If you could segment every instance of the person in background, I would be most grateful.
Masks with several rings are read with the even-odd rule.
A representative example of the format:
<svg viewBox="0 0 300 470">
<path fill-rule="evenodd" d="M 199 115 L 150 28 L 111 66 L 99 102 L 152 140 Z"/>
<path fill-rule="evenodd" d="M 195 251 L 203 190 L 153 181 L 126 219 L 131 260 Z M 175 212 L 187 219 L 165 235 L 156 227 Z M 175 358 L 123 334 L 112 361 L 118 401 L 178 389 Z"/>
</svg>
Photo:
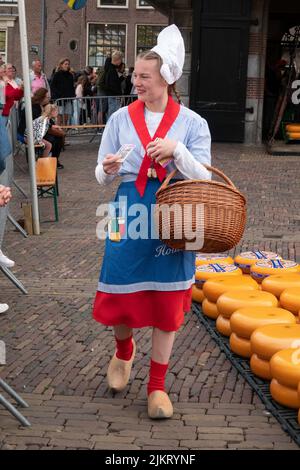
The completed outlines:
<svg viewBox="0 0 300 470">
<path fill-rule="evenodd" d="M 0 67 L 4 65 L 5 63 L 3 59 L 3 57 L 1 53 L 0 56 Z"/>
<path fill-rule="evenodd" d="M 5 104 L 3 108 L 2 113 L 3 118 L 7 121 L 10 111 L 16 101 L 18 101 L 24 96 L 23 85 L 19 87 L 13 77 L 14 71 L 12 64 L 7 64 L 6 69 L 6 74 L 4 78 L 5 84 Z"/>
<path fill-rule="evenodd" d="M 13 78 L 19 87 L 22 87 L 23 85 L 23 80 L 19 77 L 17 77 L 17 70 L 15 66 L 13 64 L 12 68 L 13 66 Z"/>
<path fill-rule="evenodd" d="M 48 91 L 50 98 L 51 96 L 50 86 L 47 78 L 45 74 L 42 70 L 42 64 L 40 60 L 39 59 L 35 59 L 32 63 L 32 69 L 30 72 L 30 77 L 31 89 L 32 97 L 36 91 L 41 88 L 45 88 Z"/>
<path fill-rule="evenodd" d="M 0 185 L 0 209 L 8 204 L 12 196 L 11 193 L 11 189 L 2 185 Z M 13 262 L 3 254 L 1 250 L 0 251 L 0 264 L 7 267 L 12 267 L 11 264 L 7 266 L 7 260 L 12 262 L 14 266 L 14 262 Z M 0 303 L 0 314 L 5 313 L 9 308 L 8 304 L 4 303 Z"/>
<path fill-rule="evenodd" d="M 58 102 L 59 109 L 58 122 L 59 125 L 67 125 L 70 117 L 73 113 L 72 100 L 75 96 L 74 77 L 70 70 L 70 61 L 68 58 L 64 58 L 59 61 L 58 65 L 51 82 L 51 95 L 53 100 L 62 100 Z"/>
<path fill-rule="evenodd" d="M 119 51 L 114 51 L 111 58 L 111 61 L 107 63 L 107 69 L 105 73 L 105 87 L 106 93 L 108 97 L 108 112 L 107 119 L 116 111 L 120 108 L 120 99 L 115 96 L 122 96 L 122 89 L 121 84 L 123 80 L 123 77 L 120 78 L 118 74 L 118 69 L 122 63 L 122 53 Z"/>
</svg>

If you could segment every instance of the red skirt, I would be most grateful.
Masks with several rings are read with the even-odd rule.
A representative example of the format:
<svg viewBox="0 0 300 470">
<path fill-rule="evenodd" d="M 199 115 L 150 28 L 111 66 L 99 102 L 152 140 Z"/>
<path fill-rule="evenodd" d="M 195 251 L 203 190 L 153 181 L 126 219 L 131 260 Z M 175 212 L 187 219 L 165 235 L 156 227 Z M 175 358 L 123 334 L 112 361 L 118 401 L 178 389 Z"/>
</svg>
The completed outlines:
<svg viewBox="0 0 300 470">
<path fill-rule="evenodd" d="M 125 325 L 131 328 L 154 327 L 164 331 L 175 331 L 179 329 L 184 319 L 184 312 L 189 312 L 191 307 L 191 289 L 178 291 L 141 291 L 136 293 L 114 294 L 97 291 L 93 311 L 93 316 L 95 320 L 107 326 Z"/>
</svg>

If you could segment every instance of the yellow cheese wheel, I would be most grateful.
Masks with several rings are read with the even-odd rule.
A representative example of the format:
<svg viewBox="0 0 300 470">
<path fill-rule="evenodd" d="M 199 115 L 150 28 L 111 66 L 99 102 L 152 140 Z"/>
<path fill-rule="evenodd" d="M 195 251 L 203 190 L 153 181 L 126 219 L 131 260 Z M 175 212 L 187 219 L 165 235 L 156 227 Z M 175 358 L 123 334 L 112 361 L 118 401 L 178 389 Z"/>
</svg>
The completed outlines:
<svg viewBox="0 0 300 470">
<path fill-rule="evenodd" d="M 300 138 L 300 132 L 288 132 L 287 135 L 289 139 L 295 140 L 299 140 Z"/>
<path fill-rule="evenodd" d="M 256 353 L 261 359 L 269 360 L 273 355 L 279 351 L 293 347 L 295 348 L 300 346 L 300 325 L 296 324 L 284 325 L 276 324 L 274 325 L 267 325 L 256 329 L 252 334 L 250 339 L 251 341 L 251 347 L 252 353 Z"/>
<path fill-rule="evenodd" d="M 278 260 L 268 260 L 260 261 L 251 266 L 250 271 L 252 277 L 258 282 L 262 282 L 264 278 L 268 277 L 269 275 L 278 274 L 281 270 L 281 273 L 286 273 L 291 272 L 296 273 L 300 271 L 300 266 L 296 262 L 289 260 L 282 260 L 276 259 Z"/>
<path fill-rule="evenodd" d="M 236 333 L 232 332 L 230 336 L 230 347 L 232 351 L 236 354 L 246 358 L 250 358 L 251 356 L 251 345 L 250 340 L 248 340 L 244 338 L 239 337 Z"/>
<path fill-rule="evenodd" d="M 216 304 L 212 302 L 211 302 L 207 299 L 205 299 L 202 304 L 202 308 L 203 314 L 210 318 L 215 319 L 217 319 L 218 315 L 219 315 Z"/>
<path fill-rule="evenodd" d="M 300 273 L 281 273 L 277 274 L 271 275 L 262 280 L 262 290 L 269 292 L 273 294 L 278 298 L 279 298 L 281 294 L 285 289 L 294 287 L 298 287 L 300 293 Z"/>
<path fill-rule="evenodd" d="M 298 315 L 300 308 L 300 286 L 298 287 L 294 287 L 284 290 L 280 296 L 280 302 L 282 306 L 293 313 L 293 314 L 298 316 Z"/>
<path fill-rule="evenodd" d="M 277 259 L 281 259 L 280 255 L 276 253 L 259 250 L 255 251 L 244 252 L 238 255 L 234 258 L 234 261 L 237 266 L 240 267 L 245 274 L 250 273 L 250 269 L 252 265 L 253 265 L 260 260 Z"/>
<path fill-rule="evenodd" d="M 229 256 L 225 256 L 221 254 L 197 254 L 196 257 L 196 266 L 206 265 L 211 264 L 217 263 L 228 264 L 232 264 L 234 263 L 233 259 Z"/>
<path fill-rule="evenodd" d="M 258 290 L 258 284 L 251 277 L 241 276 L 224 276 L 220 275 L 220 276 L 210 279 L 206 281 L 203 287 L 204 294 L 207 299 L 212 302 L 217 302 L 218 299 L 222 294 L 231 290 L 241 289 L 242 290 L 248 290 L 252 291 L 254 290 Z"/>
<path fill-rule="evenodd" d="M 268 360 L 265 360 L 261 358 L 256 354 L 252 354 L 250 360 L 250 367 L 253 373 L 259 377 L 264 379 L 267 380 L 271 380 L 270 364 Z M 252 353 L 252 348 L 251 351 Z"/>
<path fill-rule="evenodd" d="M 276 379 L 272 379 L 270 385 L 270 392 L 274 400 L 284 406 L 297 409 L 300 407 L 300 400 L 298 395 L 297 390 L 287 387 L 279 383 Z"/>
<path fill-rule="evenodd" d="M 216 321 L 216 327 L 219 332 L 225 336 L 228 336 L 228 338 L 231 334 L 230 321 L 226 318 L 221 315 L 219 315 Z"/>
<path fill-rule="evenodd" d="M 245 307 L 237 310 L 230 316 L 230 324 L 232 332 L 236 333 L 240 337 L 250 340 L 251 335 L 257 328 L 271 324 L 295 324 L 296 322 L 295 316 L 289 311 L 276 307 Z"/>
<path fill-rule="evenodd" d="M 232 314 L 237 310 L 244 307 L 277 307 L 278 301 L 276 297 L 269 293 L 257 290 L 250 291 L 234 290 L 230 290 L 232 291 L 226 292 L 219 297 L 217 301 L 217 307 L 220 314 L 229 319 Z"/>
<path fill-rule="evenodd" d="M 233 264 L 215 263 L 213 264 L 202 265 L 196 267 L 195 276 L 197 285 L 202 287 L 205 281 L 209 279 L 220 275 L 233 276 L 242 276 L 242 271 L 236 266 Z"/>
<path fill-rule="evenodd" d="M 192 300 L 198 303 L 202 303 L 205 297 L 204 296 L 203 290 L 199 288 L 195 285 L 193 285 L 192 288 Z"/>
<path fill-rule="evenodd" d="M 291 132 L 300 132 L 300 125 L 298 124 L 287 124 L 286 127 L 286 131 Z"/>
<path fill-rule="evenodd" d="M 300 382 L 300 347 L 297 348 L 291 348 L 280 351 L 273 355 L 270 361 L 270 369 L 272 377 L 277 380 L 280 384 L 294 389 L 297 394 L 298 385 Z M 300 344 L 300 338 L 299 340 L 299 346 Z"/>
</svg>

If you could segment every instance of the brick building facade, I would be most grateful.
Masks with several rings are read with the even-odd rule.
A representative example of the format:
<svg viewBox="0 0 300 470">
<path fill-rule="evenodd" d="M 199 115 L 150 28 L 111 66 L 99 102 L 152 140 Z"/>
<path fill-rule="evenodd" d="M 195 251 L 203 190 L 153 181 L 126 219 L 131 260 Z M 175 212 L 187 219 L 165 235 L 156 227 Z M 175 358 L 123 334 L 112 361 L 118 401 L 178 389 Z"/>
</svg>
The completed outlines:
<svg viewBox="0 0 300 470">
<path fill-rule="evenodd" d="M 61 58 L 66 57 L 70 58 L 72 66 L 75 70 L 81 69 L 86 65 L 98 66 L 103 64 L 106 54 L 113 49 L 122 49 L 125 54 L 125 62 L 128 67 L 133 66 L 136 54 L 139 50 L 153 47 L 156 43 L 157 34 L 168 22 L 168 18 L 143 1 L 133 0 L 88 0 L 86 8 L 76 11 L 69 9 L 62 0 L 31 0 L 25 2 L 26 6 L 29 53 L 30 62 L 37 57 L 43 59 L 45 71 L 49 75 L 54 67 Z M 18 3 L 12 0 L 0 0 L 0 51 L 3 55 L 5 60 L 14 63 L 19 71 L 21 70 L 20 45 L 17 8 L 13 5 Z"/>
</svg>

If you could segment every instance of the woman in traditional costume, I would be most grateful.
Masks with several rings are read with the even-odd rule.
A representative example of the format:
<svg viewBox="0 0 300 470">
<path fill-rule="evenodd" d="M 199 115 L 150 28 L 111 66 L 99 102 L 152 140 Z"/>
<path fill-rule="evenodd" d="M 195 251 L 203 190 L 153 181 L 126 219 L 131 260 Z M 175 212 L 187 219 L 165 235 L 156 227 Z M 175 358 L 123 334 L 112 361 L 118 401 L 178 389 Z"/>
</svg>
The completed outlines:
<svg viewBox="0 0 300 470">
<path fill-rule="evenodd" d="M 115 204 L 126 198 L 127 208 L 125 215 L 127 229 L 134 220 L 136 204 L 140 204 L 147 208 L 147 215 L 143 220 L 140 236 L 125 236 L 120 227 L 106 239 L 106 247 L 93 312 L 95 320 L 107 326 L 113 326 L 116 343 L 116 351 L 110 362 L 107 373 L 108 386 L 115 391 L 121 391 L 127 386 L 136 348 L 132 332 L 133 328 L 152 327 L 152 349 L 148 389 L 148 414 L 150 418 L 170 418 L 173 413 L 173 406 L 163 387 L 175 336 L 184 319 L 184 312 L 189 312 L 191 305 L 191 287 L 194 282 L 195 256 L 192 252 L 168 249 L 157 237 L 151 236 L 153 224 L 151 206 L 155 204 L 155 194 L 166 175 L 177 167 L 177 179 L 210 179 L 211 174 L 202 164 L 210 165 L 211 157 L 210 150 L 211 142 L 210 133 L 206 121 L 193 111 L 175 102 L 172 97 L 176 81 L 181 77 L 185 54 L 183 39 L 177 27 L 172 24 L 159 34 L 157 45 L 150 51 L 141 53 L 137 58 L 134 71 L 134 83 L 138 96 L 138 100 L 114 113 L 106 125 L 99 151 L 96 178 L 101 185 L 111 183 L 117 175 L 123 178 L 115 198 Z M 117 153 L 122 144 L 134 144 L 134 149 L 122 164 Z M 158 163 L 170 159 L 166 167 Z"/>
</svg>

